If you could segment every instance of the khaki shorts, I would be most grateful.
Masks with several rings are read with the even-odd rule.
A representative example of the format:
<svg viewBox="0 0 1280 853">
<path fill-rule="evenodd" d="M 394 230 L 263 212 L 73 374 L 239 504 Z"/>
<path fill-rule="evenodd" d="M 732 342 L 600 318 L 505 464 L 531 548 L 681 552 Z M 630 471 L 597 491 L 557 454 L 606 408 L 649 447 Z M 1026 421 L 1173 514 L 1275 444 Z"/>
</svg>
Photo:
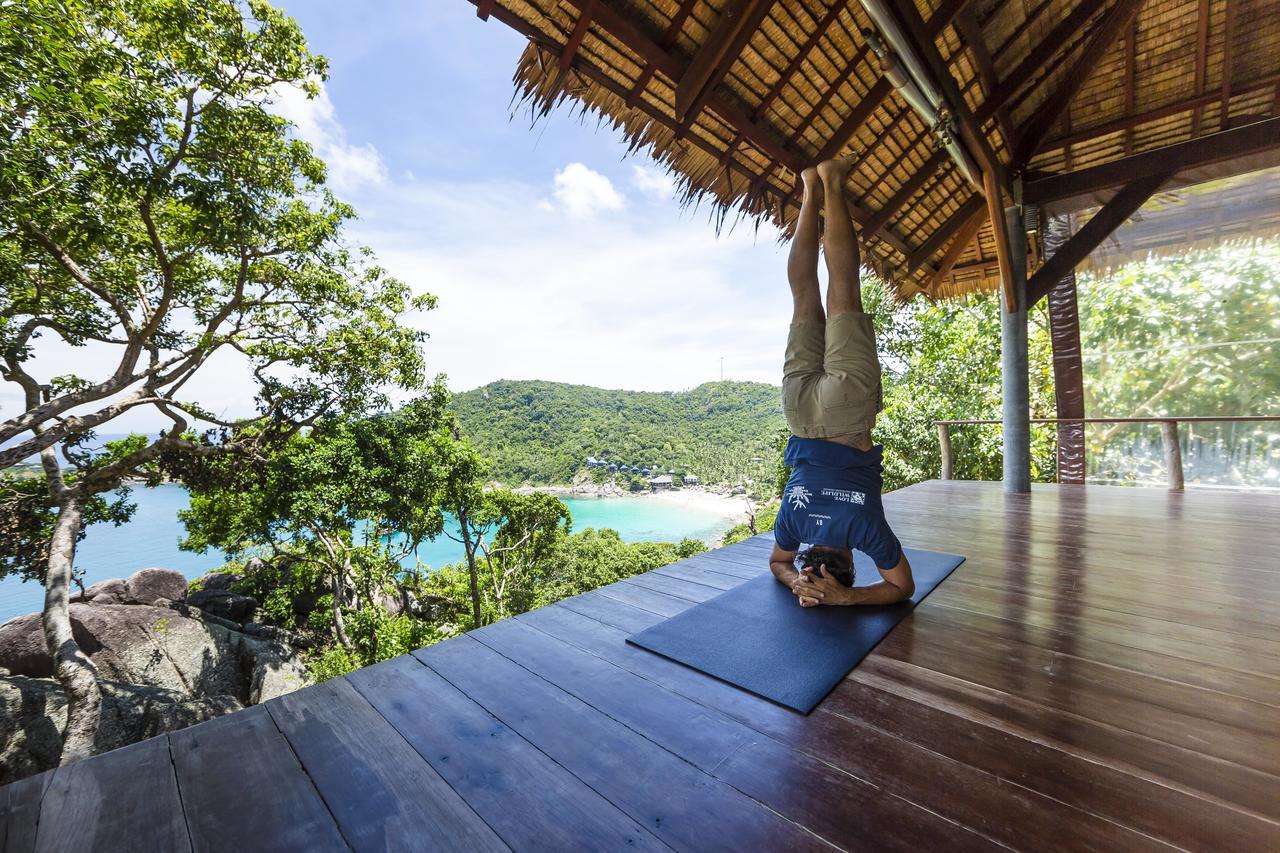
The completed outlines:
<svg viewBox="0 0 1280 853">
<path fill-rule="evenodd" d="M 797 322 L 792 324 L 789 333 L 783 371 L 783 406 L 791 431 L 799 437 L 820 439 L 870 431 L 882 406 L 881 368 L 878 359 L 872 318 L 865 313 L 842 313 L 828 318 L 827 323 Z"/>
</svg>

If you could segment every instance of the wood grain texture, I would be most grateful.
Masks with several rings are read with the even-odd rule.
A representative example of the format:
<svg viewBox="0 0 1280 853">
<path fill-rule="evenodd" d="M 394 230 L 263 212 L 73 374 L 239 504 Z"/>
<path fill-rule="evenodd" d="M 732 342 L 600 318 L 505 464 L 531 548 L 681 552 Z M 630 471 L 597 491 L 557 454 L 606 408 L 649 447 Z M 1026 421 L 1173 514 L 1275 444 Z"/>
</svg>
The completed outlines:
<svg viewBox="0 0 1280 853">
<path fill-rule="evenodd" d="M 266 706 L 332 812 L 350 846 L 357 851 L 427 849 L 469 851 L 496 851 L 509 849 L 452 788 L 345 679 L 337 679 L 273 700 Z"/>
<path fill-rule="evenodd" d="M 332 815 L 263 705 L 170 734 L 173 760 L 195 851 L 303 850 L 310 851 L 349 851 Z"/>
<path fill-rule="evenodd" d="M 136 850 L 185 851 L 192 850 L 166 737 L 156 737 L 56 769 L 42 798 L 35 850 L 41 853 L 64 853 L 68 851 Z"/>
<path fill-rule="evenodd" d="M 542 849 L 585 851 L 604 849 L 663 850 L 668 848 L 631 818 L 415 658 L 406 655 L 353 673 L 349 680 L 514 850 Z"/>
<path fill-rule="evenodd" d="M 0 788 L 0 850 L 31 850 L 382 849 L 968 849 L 1163 850 L 1280 850 L 1280 524 L 1280 498 L 1252 493 L 1035 486 L 1032 495 L 1005 496 L 997 484 L 951 481 L 922 484 L 885 496 L 887 515 L 905 545 L 966 554 L 968 560 L 901 623 L 807 718 L 624 642 L 628 636 L 767 571 L 771 540 L 766 534 L 605 587 L 242 712 Z"/>
</svg>

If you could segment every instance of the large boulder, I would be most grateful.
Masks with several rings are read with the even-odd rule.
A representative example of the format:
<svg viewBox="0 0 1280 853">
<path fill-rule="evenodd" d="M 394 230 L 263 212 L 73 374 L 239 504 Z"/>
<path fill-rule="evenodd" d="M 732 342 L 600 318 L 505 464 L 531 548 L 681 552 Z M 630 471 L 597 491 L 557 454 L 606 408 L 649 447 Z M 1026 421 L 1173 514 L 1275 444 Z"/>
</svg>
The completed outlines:
<svg viewBox="0 0 1280 853">
<path fill-rule="evenodd" d="M 301 686 L 306 680 L 305 668 L 288 647 L 277 641 L 250 637 L 210 621 L 187 617 L 174 610 L 144 605 L 101 605 L 71 604 L 70 608 L 73 636 L 97 667 L 101 679 L 165 688 L 195 699 L 228 695 L 245 704 L 256 703 L 264 692 L 273 695 L 287 684 Z M 0 665 L 16 675 L 52 678 L 55 669 L 44 647 L 39 614 L 31 614 L 0 625 Z"/>
<path fill-rule="evenodd" d="M 190 607 L 197 607 L 207 613 L 237 623 L 249 621 L 259 605 L 256 599 L 224 589 L 212 589 L 206 588 L 190 593 L 184 601 Z"/>
<path fill-rule="evenodd" d="M 66 723 L 66 704 L 63 690 L 57 682 L 46 679 L 12 676 L 0 678 L 0 785 L 57 766 L 61 745 L 61 733 Z M 160 734 L 182 728 L 239 709 L 243 704 L 234 697 L 225 695 L 193 699 L 179 692 L 162 688 L 102 681 L 103 701 L 94 752 L 102 752 Z"/>
<path fill-rule="evenodd" d="M 134 573 L 126 581 L 125 603 L 151 605 L 158 599 L 177 600 L 181 599 L 186 595 L 187 583 L 185 576 L 174 570 L 159 568 L 146 568 Z"/>
<path fill-rule="evenodd" d="M 82 595 L 78 593 L 70 597 L 70 601 L 95 601 L 99 603 L 124 603 L 127 592 L 127 584 L 125 580 L 116 578 L 102 581 L 90 585 Z"/>
</svg>

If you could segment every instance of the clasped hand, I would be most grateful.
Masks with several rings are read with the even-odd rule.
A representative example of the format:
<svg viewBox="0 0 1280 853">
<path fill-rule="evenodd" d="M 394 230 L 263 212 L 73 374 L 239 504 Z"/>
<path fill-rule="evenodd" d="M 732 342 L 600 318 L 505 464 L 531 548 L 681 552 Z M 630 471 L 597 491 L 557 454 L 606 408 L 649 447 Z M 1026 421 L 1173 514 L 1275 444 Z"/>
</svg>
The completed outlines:
<svg viewBox="0 0 1280 853">
<path fill-rule="evenodd" d="M 812 569 L 804 568 L 790 586 L 791 590 L 797 597 L 801 607 L 813 607 L 822 604 L 842 604 L 846 588 L 827 572 L 825 564 L 821 564 L 816 572 Z"/>
</svg>

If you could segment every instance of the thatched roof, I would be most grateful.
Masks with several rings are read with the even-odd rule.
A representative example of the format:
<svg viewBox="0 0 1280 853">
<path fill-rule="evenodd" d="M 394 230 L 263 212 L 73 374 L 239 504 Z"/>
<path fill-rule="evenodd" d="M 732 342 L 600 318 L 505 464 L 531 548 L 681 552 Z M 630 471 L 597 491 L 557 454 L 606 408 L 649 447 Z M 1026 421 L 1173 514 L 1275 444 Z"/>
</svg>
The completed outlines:
<svg viewBox="0 0 1280 853">
<path fill-rule="evenodd" d="M 515 74 L 522 96 L 539 110 L 568 97 L 618 127 L 634 148 L 647 150 L 674 172 L 685 201 L 710 201 L 721 215 L 770 219 L 789 234 L 799 210 L 798 170 L 818 160 L 841 155 L 857 157 L 847 190 L 871 263 L 907 297 L 922 292 L 938 298 L 996 286 L 999 275 L 984 265 L 997 255 L 982 189 L 967 179 L 931 129 L 891 82 L 864 34 L 877 28 L 859 0 L 473 0 L 481 17 L 496 17 L 531 38 Z M 1151 173 L 1168 165 L 1170 183 L 1241 171 L 1220 162 L 1280 163 L 1280 17 L 1274 0 L 922 0 L 911 4 L 888 1 L 915 51 L 926 60 L 961 129 L 972 127 L 967 146 L 986 151 L 996 171 L 1024 177 L 1028 200 L 1076 210 L 1108 199 L 1131 171 Z M 1222 144 L 1163 149 L 1221 133 Z M 1031 215 L 1033 264 L 1038 251 Z"/>
</svg>

